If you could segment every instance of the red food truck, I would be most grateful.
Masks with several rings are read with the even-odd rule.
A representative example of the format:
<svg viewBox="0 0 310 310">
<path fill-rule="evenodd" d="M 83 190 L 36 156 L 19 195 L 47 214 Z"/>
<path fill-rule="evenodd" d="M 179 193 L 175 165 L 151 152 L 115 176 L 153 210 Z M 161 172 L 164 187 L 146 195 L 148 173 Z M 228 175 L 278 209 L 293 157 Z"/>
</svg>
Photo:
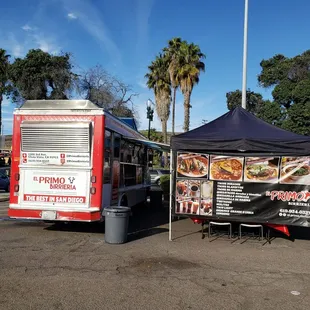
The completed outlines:
<svg viewBox="0 0 310 310">
<path fill-rule="evenodd" d="M 10 201 L 8 214 L 10 218 L 39 219 L 49 221 L 99 221 L 103 219 L 103 209 L 112 205 L 125 205 L 130 207 L 145 201 L 150 184 L 149 169 L 150 156 L 154 149 L 161 150 L 170 146 L 149 141 L 135 129 L 88 100 L 28 100 L 19 108 L 14 111 L 14 118 L 12 146 Z"/>
</svg>

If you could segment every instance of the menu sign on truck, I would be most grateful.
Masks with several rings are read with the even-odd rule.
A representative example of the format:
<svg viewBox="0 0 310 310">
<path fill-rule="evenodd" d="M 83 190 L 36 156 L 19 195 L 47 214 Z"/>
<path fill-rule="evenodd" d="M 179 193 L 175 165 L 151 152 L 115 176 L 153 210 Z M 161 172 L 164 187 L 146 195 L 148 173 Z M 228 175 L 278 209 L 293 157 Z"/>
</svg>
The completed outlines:
<svg viewBox="0 0 310 310">
<path fill-rule="evenodd" d="M 89 179 L 89 173 L 85 171 L 73 172 L 65 171 L 67 172 L 59 171 L 55 172 L 43 171 L 37 171 L 25 170 L 23 176 L 24 180 L 23 197 L 23 203 L 29 203 L 37 202 L 44 203 L 54 203 L 85 204 L 87 200 L 87 183 L 85 180 Z"/>
<path fill-rule="evenodd" d="M 177 160 L 176 202 L 175 213 L 203 217 L 250 221 L 303 226 L 310 226 L 310 157 L 277 157 L 262 157 L 222 156 L 208 154 L 198 154 L 179 152 Z"/>
<path fill-rule="evenodd" d="M 68 165 L 81 166 L 90 166 L 90 153 L 67 153 L 45 152 L 23 152 L 21 158 L 21 164 L 26 165 L 57 165 L 64 166 Z"/>
</svg>

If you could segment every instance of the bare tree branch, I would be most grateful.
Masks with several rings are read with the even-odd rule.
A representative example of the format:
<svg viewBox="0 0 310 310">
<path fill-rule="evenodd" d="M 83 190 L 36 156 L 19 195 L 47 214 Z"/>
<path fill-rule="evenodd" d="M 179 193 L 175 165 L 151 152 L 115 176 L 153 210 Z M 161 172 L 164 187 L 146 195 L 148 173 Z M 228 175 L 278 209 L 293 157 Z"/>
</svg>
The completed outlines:
<svg viewBox="0 0 310 310">
<path fill-rule="evenodd" d="M 137 116 L 137 112 L 134 108 L 133 98 L 139 95 L 132 92 L 132 88 L 117 78 L 111 75 L 100 65 L 96 65 L 96 66 L 87 70 L 82 72 L 79 76 L 78 89 L 80 96 L 91 101 L 109 111 L 116 116 L 132 117 Z M 131 104 L 131 107 L 128 105 Z"/>
</svg>

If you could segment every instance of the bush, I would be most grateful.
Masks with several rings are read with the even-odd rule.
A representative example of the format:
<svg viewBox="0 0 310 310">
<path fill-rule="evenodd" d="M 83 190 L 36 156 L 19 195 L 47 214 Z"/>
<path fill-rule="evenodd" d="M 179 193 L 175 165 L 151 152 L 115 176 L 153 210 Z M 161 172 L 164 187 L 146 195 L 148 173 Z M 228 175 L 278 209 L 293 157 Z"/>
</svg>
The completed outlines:
<svg viewBox="0 0 310 310">
<path fill-rule="evenodd" d="M 170 192 L 170 175 L 162 175 L 160 178 L 160 184 L 161 188 L 163 191 L 164 196 L 169 196 Z"/>
</svg>

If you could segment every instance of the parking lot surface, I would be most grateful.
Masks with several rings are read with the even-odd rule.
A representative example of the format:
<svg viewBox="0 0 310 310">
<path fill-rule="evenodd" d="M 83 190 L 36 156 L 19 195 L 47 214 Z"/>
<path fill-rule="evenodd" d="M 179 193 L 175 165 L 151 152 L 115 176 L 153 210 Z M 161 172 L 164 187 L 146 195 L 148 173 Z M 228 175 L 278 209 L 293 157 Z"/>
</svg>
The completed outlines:
<svg viewBox="0 0 310 310">
<path fill-rule="evenodd" d="M 0 309 L 206 309 L 309 309 L 310 295 L 310 243 L 307 239 L 308 229 L 296 229 L 292 232 L 299 238 L 294 240 L 278 237 L 269 244 L 264 241 L 252 240 L 230 240 L 226 237 L 207 239 L 201 239 L 200 227 L 187 219 L 173 222 L 173 242 L 168 241 L 168 209 L 153 211 L 141 209 L 131 218 L 128 243 L 121 245 L 109 245 L 104 242 L 104 224 L 92 224 L 56 225 L 37 222 L 13 221 L 6 218 L 5 211 L 7 204 L 1 202 L 0 232 Z"/>
</svg>

